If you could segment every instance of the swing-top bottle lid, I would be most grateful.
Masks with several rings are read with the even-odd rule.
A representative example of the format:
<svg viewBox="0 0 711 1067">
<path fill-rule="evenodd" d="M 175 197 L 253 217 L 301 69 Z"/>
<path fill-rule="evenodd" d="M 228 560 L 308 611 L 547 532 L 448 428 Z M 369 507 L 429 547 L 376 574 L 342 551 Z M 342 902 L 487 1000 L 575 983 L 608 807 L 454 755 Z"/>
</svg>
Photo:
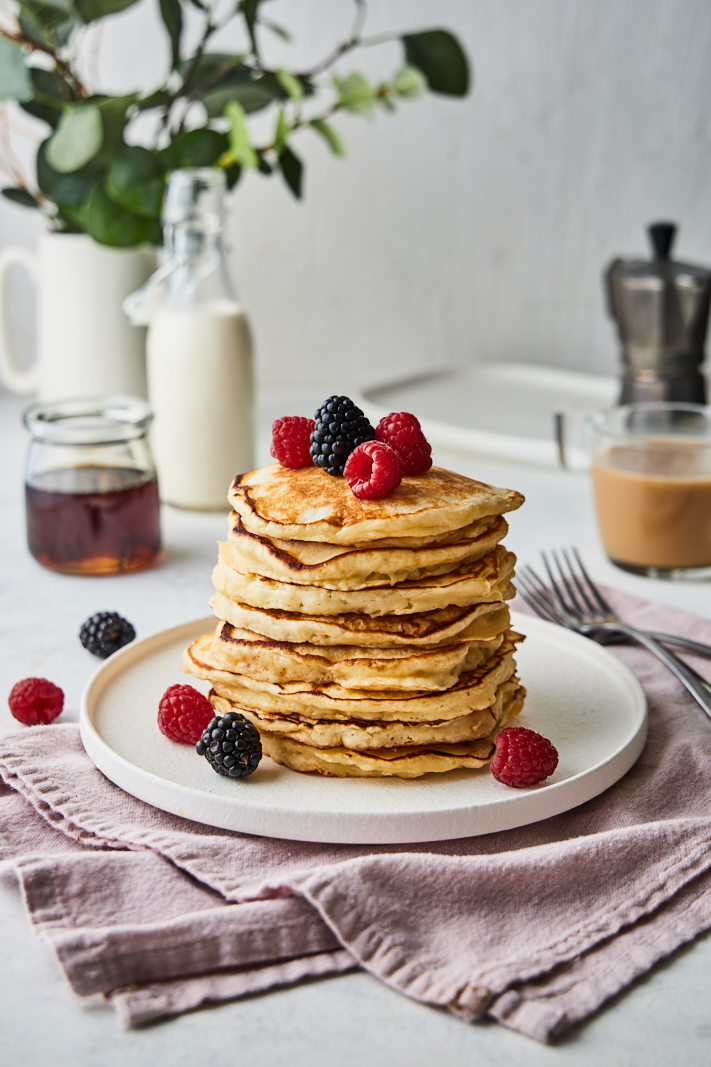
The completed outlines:
<svg viewBox="0 0 711 1067">
<path fill-rule="evenodd" d="M 224 196 L 226 188 L 225 171 L 219 168 L 202 167 L 176 170 L 170 176 L 163 213 L 164 225 L 174 226 L 199 220 L 200 229 L 216 232 L 223 228 Z"/>
</svg>

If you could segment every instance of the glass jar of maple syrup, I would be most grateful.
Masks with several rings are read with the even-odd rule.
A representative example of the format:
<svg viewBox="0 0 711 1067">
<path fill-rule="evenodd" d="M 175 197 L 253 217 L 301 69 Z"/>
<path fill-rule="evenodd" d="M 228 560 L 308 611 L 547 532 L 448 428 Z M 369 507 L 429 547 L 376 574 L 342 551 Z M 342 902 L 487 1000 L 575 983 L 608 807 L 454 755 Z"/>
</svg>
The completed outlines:
<svg viewBox="0 0 711 1067">
<path fill-rule="evenodd" d="M 155 564 L 161 549 L 159 499 L 155 468 L 147 436 L 152 414 L 146 402 L 133 396 L 102 396 L 35 404 L 25 412 L 24 421 L 32 437 L 28 456 L 25 481 L 28 548 L 36 560 L 49 569 L 76 575 L 110 575 L 137 571 Z"/>
</svg>

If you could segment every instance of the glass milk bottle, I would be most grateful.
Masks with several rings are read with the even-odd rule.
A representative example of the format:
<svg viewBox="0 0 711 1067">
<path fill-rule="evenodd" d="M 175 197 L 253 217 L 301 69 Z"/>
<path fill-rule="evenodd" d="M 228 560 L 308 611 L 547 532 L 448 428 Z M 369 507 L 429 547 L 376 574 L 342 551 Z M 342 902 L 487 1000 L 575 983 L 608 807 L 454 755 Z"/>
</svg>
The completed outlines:
<svg viewBox="0 0 711 1067">
<path fill-rule="evenodd" d="M 248 321 L 228 278 L 222 242 L 225 172 L 210 167 L 178 170 L 170 178 L 164 213 L 166 249 L 170 258 L 143 290 L 138 302 L 144 306 L 142 316 L 148 325 L 147 356 L 148 395 L 155 415 L 151 436 L 163 502 L 180 507 L 207 510 L 227 509 L 226 493 L 235 475 L 254 469 L 252 344 Z"/>
</svg>

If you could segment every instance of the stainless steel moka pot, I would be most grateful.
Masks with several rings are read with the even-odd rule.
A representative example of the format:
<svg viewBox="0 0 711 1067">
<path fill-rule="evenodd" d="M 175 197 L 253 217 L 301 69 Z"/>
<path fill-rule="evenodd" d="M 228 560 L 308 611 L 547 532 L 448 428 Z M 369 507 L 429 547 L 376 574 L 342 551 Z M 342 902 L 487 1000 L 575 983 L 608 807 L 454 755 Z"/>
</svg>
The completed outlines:
<svg viewBox="0 0 711 1067">
<path fill-rule="evenodd" d="M 711 292 L 711 270 L 674 261 L 670 257 L 676 230 L 675 224 L 661 222 L 649 226 L 648 231 L 654 254 L 653 260 L 615 259 L 604 274 L 610 313 L 616 322 L 622 347 L 623 375 L 619 404 L 642 401 L 668 401 L 706 403 L 705 381 L 700 369 L 703 362 Z"/>
</svg>

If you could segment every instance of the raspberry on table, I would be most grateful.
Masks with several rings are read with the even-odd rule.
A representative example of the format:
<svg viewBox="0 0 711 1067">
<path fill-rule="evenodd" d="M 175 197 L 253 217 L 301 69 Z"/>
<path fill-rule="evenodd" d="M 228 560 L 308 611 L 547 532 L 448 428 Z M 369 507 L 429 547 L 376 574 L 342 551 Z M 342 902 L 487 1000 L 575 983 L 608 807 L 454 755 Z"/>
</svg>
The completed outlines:
<svg viewBox="0 0 711 1067">
<path fill-rule="evenodd" d="M 135 639 L 135 630 L 131 623 L 115 612 L 98 612 L 85 621 L 80 628 L 79 636 L 82 645 L 90 652 L 100 658 L 104 659 Z"/>
<path fill-rule="evenodd" d="M 63 708 L 64 696 L 63 690 L 47 679 L 30 677 L 16 683 L 11 690 L 8 700 L 11 713 L 15 719 L 27 725 L 48 724 L 54 721 L 60 714 Z"/>
<path fill-rule="evenodd" d="M 262 748 L 258 730 L 246 717 L 236 712 L 229 712 L 222 716 L 215 716 L 206 727 L 196 745 L 197 754 L 206 758 L 216 773 L 235 779 L 251 775 L 260 762 L 262 755 Z"/>
<path fill-rule="evenodd" d="M 163 734 L 171 740 L 181 743 L 196 744 L 214 714 L 212 707 L 206 697 L 192 686 L 183 684 L 174 684 L 167 689 L 160 700 L 157 720 L 159 728 Z"/>
<path fill-rule="evenodd" d="M 368 441 L 358 446 L 349 456 L 344 469 L 344 475 L 354 495 L 361 499 L 372 499 L 382 497 L 388 494 L 399 485 L 402 479 L 402 462 L 397 452 L 386 443 L 378 441 Z"/>
<path fill-rule="evenodd" d="M 315 425 L 311 437 L 311 446 L 310 451 L 314 464 L 321 467 L 326 473 L 336 476 L 343 475 L 345 463 L 352 452 L 362 443 L 373 439 L 375 435 L 374 429 L 360 408 L 348 397 L 334 395 L 324 402 L 315 413 Z"/>
<path fill-rule="evenodd" d="M 298 416 L 285 416 L 274 421 L 272 425 L 272 442 L 270 450 L 270 455 L 283 466 L 289 468 L 300 468 L 313 465 L 313 461 L 310 453 L 311 435 L 315 426 L 314 419 Z"/>
<path fill-rule="evenodd" d="M 403 464 L 403 475 L 408 476 L 424 473 L 432 467 L 431 448 L 423 433 L 418 419 L 412 414 L 400 412 L 390 414 L 382 418 L 375 429 L 375 438 L 388 444 L 398 452 Z"/>
<path fill-rule="evenodd" d="M 558 766 L 558 753 L 552 743 L 541 735 L 525 727 L 510 727 L 501 731 L 496 738 L 496 753 L 491 764 L 491 771 L 497 781 L 513 787 L 520 788 L 533 785 L 549 777 Z"/>
</svg>

